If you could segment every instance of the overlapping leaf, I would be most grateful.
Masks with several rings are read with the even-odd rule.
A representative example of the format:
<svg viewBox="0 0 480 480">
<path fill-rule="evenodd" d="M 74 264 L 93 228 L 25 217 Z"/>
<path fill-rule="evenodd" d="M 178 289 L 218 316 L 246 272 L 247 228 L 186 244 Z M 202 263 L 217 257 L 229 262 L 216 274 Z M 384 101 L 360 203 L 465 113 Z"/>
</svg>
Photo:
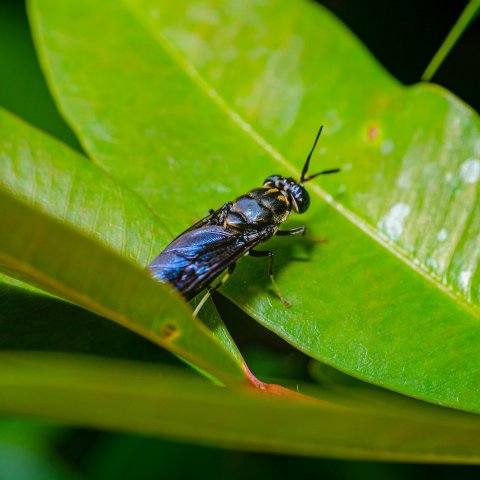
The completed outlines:
<svg viewBox="0 0 480 480">
<path fill-rule="evenodd" d="M 158 284 L 140 269 L 168 234 L 161 224 L 141 201 L 86 159 L 20 121 L 4 111 L 0 111 L 0 128 L 3 136 L 0 143 L 1 163 L 0 195 L 2 215 L 2 234 L 0 238 L 0 262 L 3 269 L 94 312 L 105 316 L 165 347 L 226 381 L 241 380 L 245 377 L 240 368 L 242 360 L 228 336 L 221 339 L 233 353 L 229 353 L 198 320 L 192 318 L 187 306 L 163 285 Z M 7 302 L 10 297 L 4 297 L 4 315 L 9 316 Z M 222 329 L 222 325 L 215 324 L 212 328 Z"/>
<path fill-rule="evenodd" d="M 164 367 L 153 367 L 124 362 L 108 362 L 81 356 L 49 356 L 2 353 L 0 360 L 0 407 L 2 411 L 52 418 L 75 425 L 97 427 L 184 439 L 223 447 L 282 453 L 370 459 L 478 463 L 480 458 L 478 438 L 480 431 L 479 416 L 439 408 L 417 409 L 416 401 L 403 399 L 394 405 L 350 399 L 339 405 L 325 401 L 296 402 L 230 392 L 208 384 L 197 377 Z M 313 393 L 336 401 L 337 395 L 316 389 Z"/>
</svg>

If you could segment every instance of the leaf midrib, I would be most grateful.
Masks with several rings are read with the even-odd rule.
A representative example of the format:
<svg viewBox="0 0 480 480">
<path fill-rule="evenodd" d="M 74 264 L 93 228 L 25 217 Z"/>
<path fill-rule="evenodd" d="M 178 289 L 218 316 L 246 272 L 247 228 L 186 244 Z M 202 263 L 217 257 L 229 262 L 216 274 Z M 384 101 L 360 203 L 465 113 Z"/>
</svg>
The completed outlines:
<svg viewBox="0 0 480 480">
<path fill-rule="evenodd" d="M 178 65 L 200 90 L 235 124 L 252 140 L 258 144 L 261 148 L 283 167 L 298 178 L 299 172 L 289 161 L 258 133 L 254 129 L 241 115 L 231 108 L 227 102 L 219 93 L 200 73 L 195 66 L 188 62 L 185 56 L 161 33 L 150 26 L 136 10 L 129 0 L 122 0 L 123 5 L 146 30 L 154 40 L 170 57 L 174 63 Z M 338 213 L 343 216 L 373 240 L 408 266 L 443 293 L 453 300 L 474 317 L 480 319 L 480 306 L 468 302 L 454 289 L 442 283 L 441 278 L 435 275 L 420 264 L 416 263 L 408 257 L 408 252 L 397 245 L 382 238 L 370 224 L 338 202 L 329 194 L 318 185 L 313 184 L 308 188 Z"/>
</svg>

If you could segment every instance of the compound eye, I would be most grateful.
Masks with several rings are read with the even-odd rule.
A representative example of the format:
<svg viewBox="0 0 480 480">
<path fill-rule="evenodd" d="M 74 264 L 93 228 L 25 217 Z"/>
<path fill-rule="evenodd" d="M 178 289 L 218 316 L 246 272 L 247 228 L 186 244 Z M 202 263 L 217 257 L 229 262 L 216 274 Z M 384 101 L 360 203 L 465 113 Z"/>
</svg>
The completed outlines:
<svg viewBox="0 0 480 480">
<path fill-rule="evenodd" d="M 263 182 L 263 186 L 266 187 L 272 187 L 276 185 L 276 181 L 280 178 L 280 175 L 274 175 L 270 176 Z"/>
<path fill-rule="evenodd" d="M 310 198 L 308 193 L 306 189 L 302 186 L 295 184 L 289 189 L 292 199 L 294 208 L 297 213 L 304 213 L 308 209 L 310 202 Z"/>
</svg>

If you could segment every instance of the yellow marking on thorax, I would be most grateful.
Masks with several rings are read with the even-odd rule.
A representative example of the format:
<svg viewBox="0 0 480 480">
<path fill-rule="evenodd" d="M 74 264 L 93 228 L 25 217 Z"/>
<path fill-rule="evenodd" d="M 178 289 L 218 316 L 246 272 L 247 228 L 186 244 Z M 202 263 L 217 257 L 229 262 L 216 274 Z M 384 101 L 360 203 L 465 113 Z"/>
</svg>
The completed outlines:
<svg viewBox="0 0 480 480">
<path fill-rule="evenodd" d="M 284 202 L 288 205 L 289 205 L 289 202 L 287 198 L 283 195 L 278 195 L 277 198 L 277 200 Z"/>
<path fill-rule="evenodd" d="M 279 189 L 277 188 L 271 188 L 269 189 L 264 193 L 267 194 L 279 192 Z"/>
</svg>

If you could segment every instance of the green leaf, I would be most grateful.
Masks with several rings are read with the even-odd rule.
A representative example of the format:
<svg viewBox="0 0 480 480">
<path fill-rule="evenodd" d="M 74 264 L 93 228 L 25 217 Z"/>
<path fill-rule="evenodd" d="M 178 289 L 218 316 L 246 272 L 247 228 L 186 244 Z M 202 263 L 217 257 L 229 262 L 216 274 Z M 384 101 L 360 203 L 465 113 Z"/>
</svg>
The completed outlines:
<svg viewBox="0 0 480 480">
<path fill-rule="evenodd" d="M 292 219 L 291 226 L 308 225 L 312 239 L 274 239 L 267 247 L 275 252 L 277 284 L 294 308 L 286 311 L 270 289 L 265 262 L 245 258 L 223 291 L 260 322 L 309 355 L 360 378 L 418 398 L 467 410 L 480 411 L 478 348 L 480 338 L 478 246 L 480 235 L 478 191 L 479 119 L 469 108 L 438 86 L 422 85 L 406 88 L 395 82 L 337 20 L 316 4 L 300 1 L 294 3 L 245 1 L 234 5 L 212 0 L 194 4 L 154 0 L 115 2 L 37 0 L 30 3 L 30 15 L 40 59 L 54 94 L 66 118 L 92 157 L 143 197 L 177 233 L 213 208 L 260 184 L 271 173 L 298 174 L 320 123 L 325 123 L 325 134 L 312 161 L 312 168 L 342 167 L 342 174 L 321 180 L 325 191 L 309 183 L 313 203 L 306 215 Z M 321 246 L 314 237 L 328 237 L 329 243 Z"/>
<path fill-rule="evenodd" d="M 0 263 L 5 271 L 19 275 L 24 279 L 94 312 L 107 317 L 181 356 L 224 381 L 242 380 L 246 377 L 241 368 L 241 359 L 228 352 L 197 319 L 192 318 L 191 311 L 183 301 L 167 287 L 154 281 L 141 269 L 159 241 L 165 241 L 167 234 L 145 205 L 90 162 L 62 145 L 29 127 L 0 109 L 1 157 L 0 203 L 2 212 L 2 234 L 0 238 Z M 237 352 L 232 341 L 229 349 Z M 19 314 L 13 304 L 14 316 Z"/>
<path fill-rule="evenodd" d="M 173 238 L 168 229 L 150 209 L 126 188 L 120 185 L 85 158 L 70 151 L 66 147 L 20 121 L 6 111 L 0 110 L 0 129 L 2 133 L 0 174 L 0 184 L 17 198 L 30 203 L 40 210 L 98 240 L 143 268 L 151 257 L 168 243 Z M 222 344 L 236 357 L 239 364 L 244 364 L 240 353 L 228 333 L 222 320 L 209 300 L 205 309 L 200 312 L 200 317 Z M 33 287 L 2 275 L 0 282 L 28 290 Z M 20 315 L 21 306 L 14 311 L 16 316 Z"/>
<path fill-rule="evenodd" d="M 4 110 L 0 110 L 0 129 L 2 133 L 0 154 L 1 162 L 0 186 L 16 198 L 31 205 L 37 210 L 44 213 L 102 243 L 139 266 L 144 267 L 153 253 L 172 238 L 169 231 L 135 195 L 81 155 L 26 124 Z"/>
<path fill-rule="evenodd" d="M 130 191 L 116 182 L 85 158 L 20 121 L 6 111 L 0 110 L 0 129 L 2 133 L 2 141 L 0 145 L 0 184 L 18 199 L 28 202 L 41 211 L 97 240 L 143 268 L 154 253 L 168 243 L 172 236 L 156 215 Z M 243 359 L 213 306 L 209 301 L 206 309 L 201 312 L 201 318 L 218 339 L 237 359 L 238 364 L 243 365 Z M 1 275 L 0 282 L 22 288 L 32 289 L 26 284 Z M 15 318 L 22 314 L 22 307 L 26 300 L 22 299 L 19 306 L 15 305 Z M 8 306 L 4 303 L 1 310 L 5 313 Z M 4 302 L 9 302 L 8 297 L 3 295 Z M 10 321 L 10 315 L 5 315 L 6 321 Z M 34 296 L 29 300 L 36 301 Z"/>
<path fill-rule="evenodd" d="M 75 425 L 164 436 L 223 447 L 303 455 L 406 461 L 480 463 L 479 439 L 480 425 L 478 416 L 426 405 L 404 398 L 390 406 L 351 399 L 342 399 L 337 395 L 318 389 L 310 391 L 327 400 L 295 401 L 229 391 L 209 384 L 200 378 L 163 366 L 152 366 L 80 356 L 3 353 L 0 357 L 0 409 L 6 412 L 52 419 Z"/>
</svg>

